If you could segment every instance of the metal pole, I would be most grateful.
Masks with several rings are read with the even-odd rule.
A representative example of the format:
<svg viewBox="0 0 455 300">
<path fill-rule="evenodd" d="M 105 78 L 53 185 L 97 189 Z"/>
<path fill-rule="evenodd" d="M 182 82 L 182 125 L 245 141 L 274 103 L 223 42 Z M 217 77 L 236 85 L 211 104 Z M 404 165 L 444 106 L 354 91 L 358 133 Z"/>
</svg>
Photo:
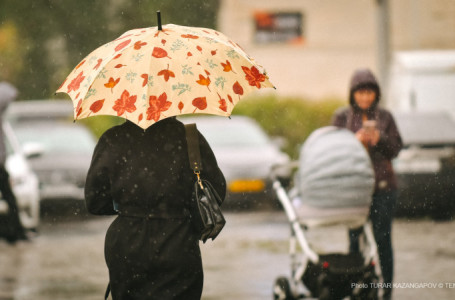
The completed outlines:
<svg viewBox="0 0 455 300">
<path fill-rule="evenodd" d="M 377 29 L 377 57 L 378 75 L 381 87 L 384 92 L 386 91 L 388 82 L 388 72 L 391 54 L 390 51 L 390 41 L 389 14 L 389 0 L 376 0 L 376 7 Z"/>
</svg>

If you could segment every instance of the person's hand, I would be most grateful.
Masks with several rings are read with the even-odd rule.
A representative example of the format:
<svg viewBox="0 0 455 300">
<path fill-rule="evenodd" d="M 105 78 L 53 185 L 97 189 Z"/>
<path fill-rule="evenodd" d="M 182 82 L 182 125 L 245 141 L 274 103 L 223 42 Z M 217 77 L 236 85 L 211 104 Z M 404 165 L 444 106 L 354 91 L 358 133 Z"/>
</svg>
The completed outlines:
<svg viewBox="0 0 455 300">
<path fill-rule="evenodd" d="M 379 130 L 375 129 L 369 133 L 369 144 L 373 146 L 376 146 L 379 141 L 380 138 L 380 134 Z"/>
<path fill-rule="evenodd" d="M 356 138 L 365 145 L 369 145 L 374 146 L 379 142 L 380 137 L 380 133 L 378 129 L 367 130 L 364 128 L 360 128 L 355 134 Z"/>
<path fill-rule="evenodd" d="M 362 143 L 366 145 L 368 142 L 366 131 L 364 128 L 360 128 L 355 134 L 356 138 Z"/>
</svg>

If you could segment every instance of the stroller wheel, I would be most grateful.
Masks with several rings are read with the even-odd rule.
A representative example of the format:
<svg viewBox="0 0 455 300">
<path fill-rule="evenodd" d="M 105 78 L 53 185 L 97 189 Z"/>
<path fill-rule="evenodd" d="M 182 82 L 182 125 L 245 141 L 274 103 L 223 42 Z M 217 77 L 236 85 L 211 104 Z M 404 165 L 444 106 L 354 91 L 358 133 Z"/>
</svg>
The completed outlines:
<svg viewBox="0 0 455 300">
<path fill-rule="evenodd" d="M 293 298 L 291 292 L 290 284 L 288 278 L 284 277 L 280 277 L 276 279 L 273 289 L 274 299 L 275 300 L 292 300 Z"/>
</svg>

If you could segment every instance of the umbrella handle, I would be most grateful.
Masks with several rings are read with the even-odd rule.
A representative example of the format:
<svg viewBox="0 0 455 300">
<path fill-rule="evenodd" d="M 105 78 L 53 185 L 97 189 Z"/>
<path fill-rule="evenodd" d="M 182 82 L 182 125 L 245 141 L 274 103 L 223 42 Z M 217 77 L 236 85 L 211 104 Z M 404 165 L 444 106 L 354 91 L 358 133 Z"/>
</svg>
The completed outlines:
<svg viewBox="0 0 455 300">
<path fill-rule="evenodd" d="M 160 11 L 157 11 L 157 16 L 158 26 L 158 30 L 160 30 L 161 32 L 162 28 L 161 19 L 161 15 Z"/>
</svg>

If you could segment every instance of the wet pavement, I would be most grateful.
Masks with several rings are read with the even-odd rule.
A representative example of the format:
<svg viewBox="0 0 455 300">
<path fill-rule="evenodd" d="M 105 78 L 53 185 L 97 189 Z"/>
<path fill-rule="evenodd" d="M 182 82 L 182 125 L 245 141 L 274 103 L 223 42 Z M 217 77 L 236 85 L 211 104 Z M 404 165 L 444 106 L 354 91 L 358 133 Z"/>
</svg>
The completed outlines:
<svg viewBox="0 0 455 300">
<path fill-rule="evenodd" d="M 39 234 L 32 242 L 22 242 L 12 246 L 0 241 L 0 300 L 31 300 L 68 299 L 89 300 L 102 299 L 108 277 L 103 255 L 104 233 L 113 218 L 78 216 L 54 217 L 49 215 L 44 217 Z M 201 245 L 205 275 L 205 284 L 202 299 L 207 300 L 243 299 L 247 300 L 272 299 L 272 286 L 275 278 L 281 275 L 289 275 L 288 239 L 289 227 L 283 212 L 277 211 L 244 213 L 226 213 L 227 225 L 217 240 Z M 435 222 L 427 219 L 411 220 L 400 219 L 395 221 L 393 237 L 396 259 L 396 282 L 399 286 L 395 291 L 395 299 L 455 299 L 455 222 Z M 309 238 L 316 250 L 330 252 L 343 249 L 347 246 L 345 231 L 338 228 L 324 228 L 309 232 Z"/>
</svg>

